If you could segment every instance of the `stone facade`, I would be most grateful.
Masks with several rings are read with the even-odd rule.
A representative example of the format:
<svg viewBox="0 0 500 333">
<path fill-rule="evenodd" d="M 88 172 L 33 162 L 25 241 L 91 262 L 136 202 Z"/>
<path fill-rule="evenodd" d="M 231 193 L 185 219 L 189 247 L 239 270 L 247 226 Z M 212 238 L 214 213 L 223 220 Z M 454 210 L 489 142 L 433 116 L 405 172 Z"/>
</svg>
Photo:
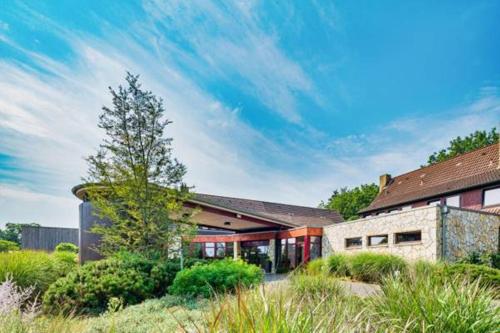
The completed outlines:
<svg viewBox="0 0 500 333">
<path fill-rule="evenodd" d="M 500 216 L 476 211 L 454 208 L 450 208 L 448 213 L 445 218 L 444 222 L 445 234 L 444 251 L 446 258 L 453 261 L 474 251 L 483 252 L 495 252 L 499 250 Z"/>
<path fill-rule="evenodd" d="M 455 260 L 473 251 L 498 251 L 499 239 L 500 216 L 486 213 L 455 208 L 449 208 L 447 214 L 443 214 L 440 206 L 426 206 L 409 210 L 336 224 L 324 228 L 323 247 L 324 257 L 334 252 L 354 253 L 362 251 L 368 251 L 380 253 L 387 253 L 401 256 L 409 260 L 417 260 L 421 259 L 433 261 L 443 258 L 447 260 Z M 421 241 L 416 241 L 396 243 L 395 238 L 396 233 L 421 231 Z M 388 235 L 388 244 L 372 246 L 368 246 L 368 237 L 376 235 Z M 362 245 L 358 247 L 346 247 L 346 239 L 362 237 Z"/>
</svg>

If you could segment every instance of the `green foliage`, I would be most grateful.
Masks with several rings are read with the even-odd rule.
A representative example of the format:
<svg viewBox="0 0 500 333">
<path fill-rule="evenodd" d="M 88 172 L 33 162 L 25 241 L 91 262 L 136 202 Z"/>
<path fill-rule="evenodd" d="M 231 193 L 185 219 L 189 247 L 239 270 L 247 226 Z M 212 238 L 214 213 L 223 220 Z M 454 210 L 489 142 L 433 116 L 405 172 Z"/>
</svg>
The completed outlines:
<svg viewBox="0 0 500 333">
<path fill-rule="evenodd" d="M 13 281 L 20 287 L 25 288 L 32 286 L 35 288 L 35 293 L 43 293 L 49 286 L 52 283 L 76 268 L 76 255 L 71 253 L 57 253 L 49 254 L 44 252 L 23 250 L 5 253 L 0 253 L 0 282 L 6 280 L 8 276 L 12 276 Z"/>
<path fill-rule="evenodd" d="M 262 270 L 257 266 L 248 264 L 240 260 L 225 259 L 211 262 L 205 265 L 197 265 L 179 272 L 176 276 L 172 285 L 169 289 L 169 292 L 174 295 L 193 296 L 201 296 L 208 297 L 220 292 L 233 292 L 238 287 L 248 287 L 260 283 L 263 278 Z"/>
<path fill-rule="evenodd" d="M 336 276 L 341 277 L 351 276 L 350 261 L 351 257 L 344 254 L 336 254 L 324 259 L 326 260 L 327 272 Z"/>
<path fill-rule="evenodd" d="M 19 250 L 20 248 L 18 244 L 14 242 L 6 240 L 0 240 L 0 252 L 4 252 L 15 251 Z"/>
<path fill-rule="evenodd" d="M 387 254 L 376 254 L 368 252 L 353 255 L 350 259 L 350 269 L 353 278 L 360 281 L 371 282 L 380 282 L 385 277 L 397 274 L 406 274 L 408 268 L 406 262 L 400 257 Z"/>
<path fill-rule="evenodd" d="M 485 265 L 494 268 L 500 269 L 500 254 L 499 252 L 493 253 L 484 253 L 473 251 L 459 261 L 461 263 L 465 263 L 479 265 Z"/>
<path fill-rule="evenodd" d="M 448 147 L 432 154 L 428 159 L 427 164 L 430 165 L 444 161 L 454 157 L 480 148 L 499 142 L 499 135 L 496 131 L 496 128 L 492 128 L 490 132 L 484 131 L 477 131 L 463 138 L 459 137 L 451 140 Z"/>
<path fill-rule="evenodd" d="M 55 248 L 55 251 L 58 252 L 69 252 L 78 253 L 79 249 L 78 248 L 75 244 L 66 242 L 61 242 L 63 243 L 59 243 Z"/>
<path fill-rule="evenodd" d="M 308 274 L 312 275 L 316 275 L 321 274 L 325 272 L 326 264 L 325 260 L 322 258 L 317 258 L 307 263 L 306 270 Z"/>
<path fill-rule="evenodd" d="M 20 224 L 18 223 L 6 223 L 5 228 L 3 231 L 0 227 L 0 240 L 4 240 L 9 241 L 16 243 L 19 247 L 21 244 L 21 233 L 22 227 L 23 225 L 32 226 L 40 226 L 39 224 L 35 223 Z"/>
<path fill-rule="evenodd" d="M 376 184 L 365 184 L 349 189 L 346 187 L 334 191 L 332 195 L 326 203 L 321 203 L 320 206 L 330 210 L 334 210 L 341 214 L 345 220 L 353 220 L 359 218 L 358 212 L 362 209 L 368 207 L 378 194 L 379 189 Z"/>
<path fill-rule="evenodd" d="M 479 279 L 481 284 L 489 286 L 492 286 L 500 291 L 500 270 L 486 266 L 482 265 L 467 264 L 461 263 L 444 266 L 444 273 L 448 276 L 458 276 L 465 277 L 469 279 L 474 281 Z"/>
<path fill-rule="evenodd" d="M 103 312 L 118 302 L 123 305 L 137 304 L 145 299 L 162 296 L 173 281 L 175 276 L 180 270 L 180 264 L 178 260 L 165 261 L 146 258 L 138 254 L 124 252 L 120 252 L 111 258 L 83 265 L 70 274 L 52 284 L 44 296 L 43 300 L 44 310 L 51 313 L 69 313 L 74 312 L 82 314 L 94 314 Z M 199 260 L 187 260 L 186 266 L 195 265 Z M 69 252 L 59 252 L 58 256 Z"/>
<path fill-rule="evenodd" d="M 98 126 L 105 131 L 106 137 L 97 154 L 87 158 L 89 168 L 85 188 L 87 195 L 101 218 L 112 222 L 105 225 L 95 225 L 91 231 L 101 236 L 99 252 L 107 257 L 120 250 L 142 253 L 159 253 L 167 259 L 171 253 L 180 250 L 181 236 L 185 238 L 194 233 L 195 228 L 190 219 L 193 211 L 185 209 L 183 204 L 190 196 L 188 187 L 181 181 L 187 169 L 172 156 L 171 138 L 165 137 L 164 133 L 170 121 L 164 119 L 163 101 L 148 91 L 142 90 L 137 77 L 128 73 L 126 78 L 127 87 L 120 86 L 118 90 L 110 89 L 113 100 L 113 108 L 103 107 Z"/>
<path fill-rule="evenodd" d="M 396 332 L 497 332 L 500 322 L 500 311 L 493 304 L 494 295 L 491 290 L 480 286 L 477 282 L 471 283 L 465 280 L 458 278 L 444 282 L 432 275 L 422 275 L 413 277 L 387 278 L 382 285 L 382 292 L 366 300 L 366 310 L 364 316 L 370 319 L 375 327 L 382 332 L 388 331 Z"/>
<path fill-rule="evenodd" d="M 338 280 L 334 278 L 318 274 L 314 275 L 297 274 L 292 276 L 290 281 L 292 289 L 299 295 L 306 295 L 316 297 L 338 297 L 339 295 L 343 294 L 343 290 Z"/>
</svg>

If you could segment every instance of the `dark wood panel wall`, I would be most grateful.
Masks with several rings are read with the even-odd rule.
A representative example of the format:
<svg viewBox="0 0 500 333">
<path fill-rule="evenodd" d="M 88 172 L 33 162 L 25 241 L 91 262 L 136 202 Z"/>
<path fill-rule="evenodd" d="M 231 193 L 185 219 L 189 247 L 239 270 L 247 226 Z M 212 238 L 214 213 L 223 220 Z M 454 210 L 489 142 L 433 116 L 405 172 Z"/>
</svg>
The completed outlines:
<svg viewBox="0 0 500 333">
<path fill-rule="evenodd" d="M 21 233 L 21 247 L 24 249 L 29 249 L 49 251 L 53 251 L 58 244 L 64 242 L 72 243 L 78 246 L 79 242 L 79 233 L 78 229 L 74 228 L 44 227 L 23 226 Z"/>
</svg>

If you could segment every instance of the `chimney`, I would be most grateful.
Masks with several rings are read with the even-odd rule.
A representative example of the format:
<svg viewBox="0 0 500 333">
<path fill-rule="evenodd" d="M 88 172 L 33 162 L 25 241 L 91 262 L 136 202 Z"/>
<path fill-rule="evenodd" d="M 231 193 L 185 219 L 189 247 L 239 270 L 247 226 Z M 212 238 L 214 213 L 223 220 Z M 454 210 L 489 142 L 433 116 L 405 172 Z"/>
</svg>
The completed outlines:
<svg viewBox="0 0 500 333">
<path fill-rule="evenodd" d="M 384 174 L 379 177 L 379 193 L 381 193 L 388 185 L 391 180 L 391 175 L 389 174 Z"/>
</svg>

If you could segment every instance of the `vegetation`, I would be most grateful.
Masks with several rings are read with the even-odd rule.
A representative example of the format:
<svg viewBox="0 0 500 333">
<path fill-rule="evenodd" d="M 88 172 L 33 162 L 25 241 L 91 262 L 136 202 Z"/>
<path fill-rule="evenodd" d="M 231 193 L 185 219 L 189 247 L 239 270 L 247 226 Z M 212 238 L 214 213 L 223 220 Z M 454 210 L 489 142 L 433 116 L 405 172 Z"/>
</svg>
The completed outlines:
<svg viewBox="0 0 500 333">
<path fill-rule="evenodd" d="M 169 288 L 169 292 L 174 295 L 197 296 L 211 297 L 214 293 L 229 292 L 235 291 L 237 287 L 247 287 L 255 285 L 262 282 L 263 276 L 261 269 L 254 265 L 248 264 L 240 260 L 225 259 L 216 261 L 203 265 L 196 265 L 188 269 L 182 270 L 177 274 L 171 287 Z"/>
<path fill-rule="evenodd" d="M 64 243 L 60 243 L 55 247 L 55 251 L 58 252 L 67 252 L 78 253 L 79 249 L 78 248 L 75 244 L 66 242 L 62 242 Z"/>
<path fill-rule="evenodd" d="M 321 258 L 317 258 L 307 263 L 306 270 L 309 275 L 316 275 L 323 274 L 326 267 L 325 260 L 326 259 Z"/>
<path fill-rule="evenodd" d="M 20 248 L 18 244 L 14 242 L 6 240 L 0 240 L 0 252 L 4 252 L 15 251 L 19 250 Z"/>
<path fill-rule="evenodd" d="M 95 226 L 92 231 L 102 236 L 102 241 L 98 250 L 105 255 L 111 255 L 119 250 L 142 253 L 158 253 L 165 258 L 180 249 L 181 236 L 186 237 L 194 232 L 194 227 L 190 222 L 190 212 L 184 209 L 183 203 L 189 196 L 188 187 L 181 181 L 187 169 L 172 156 L 171 138 L 165 137 L 166 126 L 172 122 L 164 119 L 163 101 L 148 91 L 142 90 L 137 77 L 128 73 L 126 78 L 127 87 L 120 86 L 118 90 L 110 89 L 113 100 L 113 108 L 103 107 L 98 126 L 105 131 L 106 137 L 96 154 L 87 158 L 89 167 L 86 187 L 87 195 L 101 217 L 110 220 L 110 224 Z"/>
<path fill-rule="evenodd" d="M 407 264 L 401 257 L 385 254 L 375 254 L 367 252 L 357 254 L 350 257 L 350 275 L 357 280 L 367 282 L 381 282 L 383 278 L 389 276 L 406 274 L 407 268 Z"/>
<path fill-rule="evenodd" d="M 85 264 L 65 277 L 58 280 L 50 286 L 43 298 L 44 311 L 52 313 L 65 313 L 94 314 L 101 313 L 107 310 L 113 302 L 117 302 L 122 306 L 138 303 L 146 299 L 163 296 L 173 280 L 176 274 L 180 269 L 179 261 L 158 261 L 146 258 L 139 255 L 128 253 L 119 253 L 114 257 L 96 262 Z M 191 260 L 186 264 L 191 265 L 196 262 Z"/>
<path fill-rule="evenodd" d="M 21 233 L 22 227 L 23 225 L 32 226 L 40 226 L 39 224 L 35 223 L 20 224 L 18 223 L 6 223 L 5 228 L 2 230 L 0 227 L 0 240 L 10 241 L 16 243 L 19 247 L 21 244 Z"/>
<path fill-rule="evenodd" d="M 484 253 L 473 251 L 475 252 L 472 252 L 468 255 L 460 260 L 461 263 L 466 263 L 478 265 L 485 265 L 493 268 L 500 269 L 500 252 L 490 253 Z"/>
<path fill-rule="evenodd" d="M 76 255 L 71 253 L 57 253 L 49 254 L 44 252 L 24 250 L 4 253 L 0 253 L 0 282 L 4 281 L 10 278 L 21 288 L 26 288 L 33 287 L 33 291 L 35 295 L 40 295 L 55 281 L 61 277 L 66 275 L 76 267 Z"/>
<path fill-rule="evenodd" d="M 325 259 L 327 267 L 326 270 L 329 273 L 339 277 L 346 277 L 351 275 L 350 261 L 350 257 L 344 254 L 335 254 Z"/>
<path fill-rule="evenodd" d="M 492 128 L 490 132 L 484 131 L 477 131 L 463 138 L 460 137 L 460 136 L 450 141 L 449 146 L 445 149 L 443 149 L 430 155 L 427 162 L 427 165 L 430 165 L 441 162 L 462 154 L 493 144 L 499 142 L 499 135 L 496 131 L 496 128 Z"/>
<path fill-rule="evenodd" d="M 341 214 L 345 220 L 354 220 L 359 218 L 358 212 L 362 209 L 368 207 L 378 194 L 379 189 L 376 184 L 365 184 L 351 189 L 344 187 L 339 190 L 335 190 L 326 203 L 321 202 L 320 206 L 327 209 L 334 210 Z"/>
</svg>

